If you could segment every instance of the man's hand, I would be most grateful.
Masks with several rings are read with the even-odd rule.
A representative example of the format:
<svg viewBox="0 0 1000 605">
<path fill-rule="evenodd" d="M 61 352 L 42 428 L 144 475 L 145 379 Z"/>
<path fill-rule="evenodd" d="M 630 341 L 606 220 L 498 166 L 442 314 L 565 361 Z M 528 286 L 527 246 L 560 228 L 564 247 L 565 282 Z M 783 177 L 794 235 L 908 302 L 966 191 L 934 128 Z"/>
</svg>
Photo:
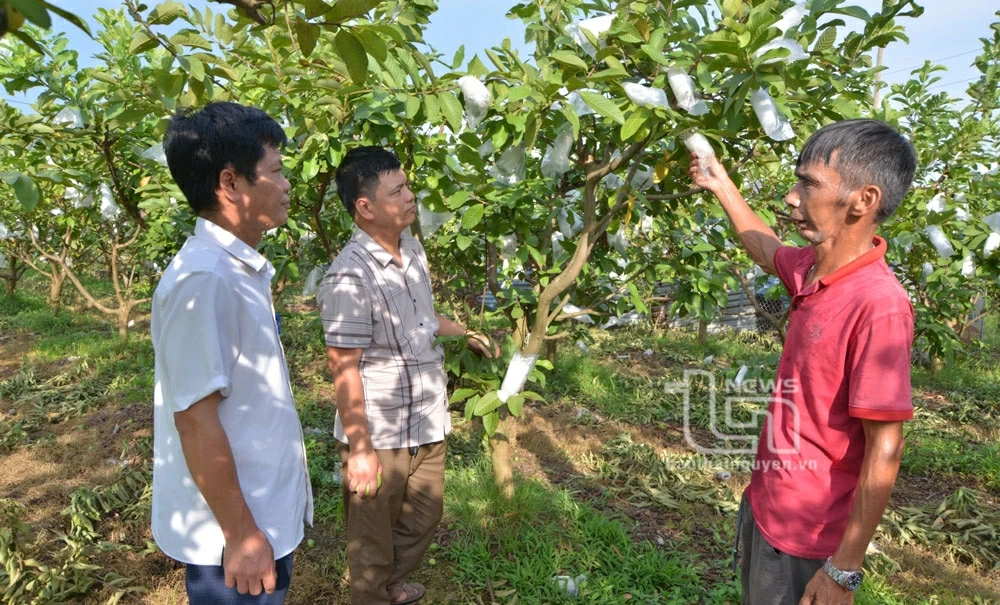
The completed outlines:
<svg viewBox="0 0 1000 605">
<path fill-rule="evenodd" d="M 257 527 L 248 534 L 239 539 L 227 539 L 223 559 L 224 578 L 226 587 L 235 588 L 241 594 L 259 595 L 263 592 L 270 594 L 275 592 L 277 580 L 273 550 L 266 536 Z"/>
<path fill-rule="evenodd" d="M 855 598 L 854 592 L 848 590 L 836 583 L 825 571 L 819 569 L 808 584 L 799 605 L 853 605 Z"/>
<path fill-rule="evenodd" d="M 469 331 L 466 334 L 468 348 L 476 352 L 485 357 L 492 359 L 500 357 L 501 351 L 499 344 L 492 341 L 487 335 Z"/>
<path fill-rule="evenodd" d="M 347 469 L 346 484 L 352 492 L 354 492 L 362 498 L 375 495 L 381 486 L 381 480 L 382 466 L 376 452 L 372 450 L 365 450 L 357 451 L 351 450 L 347 462 Z"/>
<path fill-rule="evenodd" d="M 695 185 L 719 195 L 724 188 L 732 182 L 728 174 L 717 158 L 714 156 L 702 158 L 696 154 L 692 154 L 689 172 L 691 179 Z"/>
</svg>

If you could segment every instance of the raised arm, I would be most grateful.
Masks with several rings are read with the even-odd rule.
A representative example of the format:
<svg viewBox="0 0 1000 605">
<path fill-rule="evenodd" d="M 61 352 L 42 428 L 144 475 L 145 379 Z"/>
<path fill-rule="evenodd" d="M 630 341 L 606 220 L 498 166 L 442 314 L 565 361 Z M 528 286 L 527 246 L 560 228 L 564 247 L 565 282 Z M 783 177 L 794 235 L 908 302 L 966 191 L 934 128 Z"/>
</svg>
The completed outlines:
<svg viewBox="0 0 1000 605">
<path fill-rule="evenodd" d="M 726 171 L 715 156 L 699 162 L 698 155 L 692 154 L 690 175 L 695 185 L 710 191 L 716 196 L 733 225 L 743 246 L 755 263 L 768 274 L 777 275 L 774 264 L 774 254 L 782 244 L 772 229 L 753 211 L 728 175 Z M 703 172 L 699 163 L 704 163 L 707 170 Z"/>
</svg>

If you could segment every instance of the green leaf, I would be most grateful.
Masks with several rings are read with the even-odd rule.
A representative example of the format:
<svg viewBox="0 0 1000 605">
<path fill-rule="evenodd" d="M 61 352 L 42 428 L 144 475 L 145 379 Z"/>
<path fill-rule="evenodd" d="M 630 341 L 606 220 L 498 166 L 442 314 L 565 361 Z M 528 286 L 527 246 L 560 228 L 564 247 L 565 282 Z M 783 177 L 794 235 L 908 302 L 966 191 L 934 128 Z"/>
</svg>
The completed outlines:
<svg viewBox="0 0 1000 605">
<path fill-rule="evenodd" d="M 571 105 L 564 103 L 559 110 L 567 120 L 572 127 L 574 141 L 578 138 L 580 130 L 580 121 L 578 115 Z"/>
<path fill-rule="evenodd" d="M 213 48 L 211 43 L 199 34 L 193 31 L 187 30 L 183 30 L 169 38 L 172 44 L 211 51 Z"/>
<path fill-rule="evenodd" d="M 579 57 L 574 53 L 564 50 L 556 50 L 551 55 L 552 58 L 561 63 L 586 71 L 588 68 L 587 64 Z"/>
<path fill-rule="evenodd" d="M 454 54 L 452 62 L 452 69 L 456 70 L 460 68 L 464 60 L 465 52 L 465 48 L 464 44 L 459 46 L 459 47 Z"/>
<path fill-rule="evenodd" d="M 467 231 L 471 231 L 482 222 L 484 215 L 484 206 L 481 204 L 477 204 L 467 208 L 462 218 L 461 225 L 463 230 Z"/>
<path fill-rule="evenodd" d="M 461 104 L 455 95 L 449 91 L 442 91 L 437 95 L 440 102 L 441 110 L 445 117 L 453 133 L 459 133 L 463 124 L 463 110 Z"/>
<path fill-rule="evenodd" d="M 844 7 L 836 7 L 831 9 L 830 12 L 834 13 L 847 15 L 858 19 L 867 24 L 871 19 L 869 13 L 864 9 L 859 6 L 846 6 Z"/>
<path fill-rule="evenodd" d="M 483 424 L 484 430 L 488 436 L 493 436 L 499 428 L 499 414 L 495 411 L 483 417 Z"/>
<path fill-rule="evenodd" d="M 44 29 L 49 29 L 51 26 L 51 18 L 48 14 L 45 5 L 37 0 L 7 0 L 13 8 L 14 8 L 29 21 Z"/>
<path fill-rule="evenodd" d="M 474 413 L 478 416 L 482 416 L 494 411 L 503 404 L 500 400 L 496 391 L 491 391 L 481 397 L 477 403 Z"/>
<path fill-rule="evenodd" d="M 641 112 L 632 112 L 629 116 L 621 128 L 620 136 L 622 141 L 628 141 L 638 132 L 648 119 L 647 115 Z"/>
<path fill-rule="evenodd" d="M 332 10 L 332 6 L 331 6 L 322 0 L 299 0 L 299 2 L 305 9 L 305 18 L 308 20 L 321 16 Z"/>
<path fill-rule="evenodd" d="M 54 13 L 60 16 L 85 32 L 89 37 L 91 34 L 89 27 L 84 20 L 83 20 L 78 16 L 70 12 L 49 3 L 48 9 Z"/>
<path fill-rule="evenodd" d="M 388 49 L 384 41 L 377 31 L 371 28 L 359 28 L 355 31 L 361 40 L 367 53 L 371 56 L 375 58 L 377 62 L 382 63 L 385 61 L 388 55 Z"/>
<path fill-rule="evenodd" d="M 823 34 L 818 39 L 813 49 L 813 52 L 825 52 L 831 49 L 833 46 L 837 36 L 837 32 L 835 27 L 832 27 L 825 30 Z"/>
<path fill-rule="evenodd" d="M 506 404 L 511 415 L 522 418 L 524 409 L 524 397 L 520 395 L 510 395 Z"/>
<path fill-rule="evenodd" d="M 168 1 L 158 5 L 149 13 L 148 21 L 150 25 L 166 25 L 171 23 L 181 16 L 187 16 L 187 10 L 180 2 L 172 1 Z"/>
<path fill-rule="evenodd" d="M 338 23 L 365 15 L 369 11 L 377 6 L 382 0 L 338 0 L 330 12 L 326 14 L 326 21 Z"/>
<path fill-rule="evenodd" d="M 203 81 L 205 76 L 205 71 L 203 63 L 198 59 L 192 56 L 187 57 L 180 57 L 178 60 L 181 65 L 190 75 L 194 80 Z"/>
<path fill-rule="evenodd" d="M 355 84 L 362 84 L 366 81 L 368 70 L 368 56 L 360 40 L 352 33 L 345 29 L 341 29 L 337 34 L 335 38 L 335 44 L 338 52 L 347 66 L 348 71 Z M 338 3 L 339 6 L 344 0 Z"/>
<path fill-rule="evenodd" d="M 424 108 L 426 117 L 428 122 L 433 125 L 437 125 L 440 120 L 440 103 L 437 97 L 433 95 L 429 95 L 424 98 Z"/>
<path fill-rule="evenodd" d="M 456 237 L 456 245 L 460 251 L 464 251 L 470 246 L 472 242 L 472 238 L 466 235 L 462 234 L 458 234 Z"/>
<path fill-rule="evenodd" d="M 473 395 L 477 394 L 478 390 L 471 388 L 460 388 L 455 390 L 449 399 L 449 404 L 456 404 L 466 400 Z"/>
<path fill-rule="evenodd" d="M 624 124 L 625 120 L 624 116 L 613 100 L 609 99 L 598 93 L 590 91 L 580 90 L 578 92 L 583 101 L 591 108 L 602 116 L 609 118 L 620 124 Z"/>
<path fill-rule="evenodd" d="M 294 26 L 296 38 L 302 55 L 306 57 L 310 56 L 315 47 L 321 31 L 319 26 L 314 24 L 308 23 L 300 19 L 296 19 Z"/>
<path fill-rule="evenodd" d="M 446 202 L 447 205 L 450 210 L 455 210 L 463 206 L 470 196 L 470 192 L 463 190 L 459 190 L 448 198 Z"/>
<path fill-rule="evenodd" d="M 158 43 L 156 39 L 150 35 L 146 30 L 138 30 L 129 47 L 129 54 L 134 55 L 140 54 L 155 47 Z"/>
<path fill-rule="evenodd" d="M 743 0 L 722 0 L 722 18 L 736 18 L 743 6 Z"/>
<path fill-rule="evenodd" d="M 29 176 L 22 174 L 17 174 L 16 178 L 10 179 L 5 178 L 8 184 L 13 187 L 16 197 L 20 202 L 24 210 L 30 212 L 37 206 L 40 198 L 40 193 L 35 183 Z"/>
<path fill-rule="evenodd" d="M 471 421 L 474 416 L 475 407 L 480 397 L 475 396 L 470 399 L 466 401 L 466 404 L 464 410 L 464 416 L 467 421 Z"/>
<path fill-rule="evenodd" d="M 39 44 L 29 35 L 22 31 L 18 30 L 19 31 L 8 31 L 8 35 L 13 36 L 38 53 L 43 55 L 50 54 L 44 47 Z"/>
</svg>

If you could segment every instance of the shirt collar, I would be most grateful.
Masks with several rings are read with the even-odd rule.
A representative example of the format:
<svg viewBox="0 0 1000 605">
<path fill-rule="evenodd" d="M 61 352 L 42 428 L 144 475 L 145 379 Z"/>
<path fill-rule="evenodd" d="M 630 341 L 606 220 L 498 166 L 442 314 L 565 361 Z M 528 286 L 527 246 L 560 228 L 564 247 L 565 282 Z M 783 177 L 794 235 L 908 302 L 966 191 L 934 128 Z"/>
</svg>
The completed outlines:
<svg viewBox="0 0 1000 605">
<path fill-rule="evenodd" d="M 270 262 L 256 250 L 248 245 L 231 232 L 211 221 L 201 217 L 197 217 L 195 227 L 195 235 L 209 240 L 225 250 L 231 255 L 249 266 L 259 273 L 263 273 L 270 279 L 274 273 L 274 269 Z"/>
<path fill-rule="evenodd" d="M 387 267 L 391 263 L 395 263 L 396 259 L 360 227 L 356 227 L 352 239 L 360 244 L 373 258 L 380 263 L 383 268 Z M 404 232 L 400 235 L 400 250 L 403 262 L 402 267 L 407 267 L 413 255 L 413 247 L 410 243 L 416 241 L 408 233 Z"/>
<path fill-rule="evenodd" d="M 851 274 L 864 267 L 880 260 L 884 259 L 887 249 L 887 244 L 885 240 L 878 236 L 874 236 L 873 243 L 873 248 L 832 273 L 820 279 L 819 283 L 825 287 L 830 286 Z"/>
</svg>

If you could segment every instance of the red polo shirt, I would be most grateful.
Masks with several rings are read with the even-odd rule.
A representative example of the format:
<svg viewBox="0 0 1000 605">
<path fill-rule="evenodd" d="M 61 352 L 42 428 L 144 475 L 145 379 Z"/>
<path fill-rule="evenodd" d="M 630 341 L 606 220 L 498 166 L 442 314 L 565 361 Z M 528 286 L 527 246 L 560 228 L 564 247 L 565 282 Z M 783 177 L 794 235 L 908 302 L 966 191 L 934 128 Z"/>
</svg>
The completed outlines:
<svg viewBox="0 0 1000 605">
<path fill-rule="evenodd" d="M 885 262 L 886 242 L 876 236 L 874 249 L 818 282 L 802 287 L 815 258 L 813 248 L 781 247 L 773 258 L 779 276 L 792 298 L 787 333 L 776 382 L 758 446 L 748 496 L 759 531 L 772 547 L 797 557 L 824 560 L 838 548 L 849 517 L 866 445 L 861 419 L 900 421 L 912 418 L 910 371 L 914 316 L 908 296 Z"/>
</svg>

